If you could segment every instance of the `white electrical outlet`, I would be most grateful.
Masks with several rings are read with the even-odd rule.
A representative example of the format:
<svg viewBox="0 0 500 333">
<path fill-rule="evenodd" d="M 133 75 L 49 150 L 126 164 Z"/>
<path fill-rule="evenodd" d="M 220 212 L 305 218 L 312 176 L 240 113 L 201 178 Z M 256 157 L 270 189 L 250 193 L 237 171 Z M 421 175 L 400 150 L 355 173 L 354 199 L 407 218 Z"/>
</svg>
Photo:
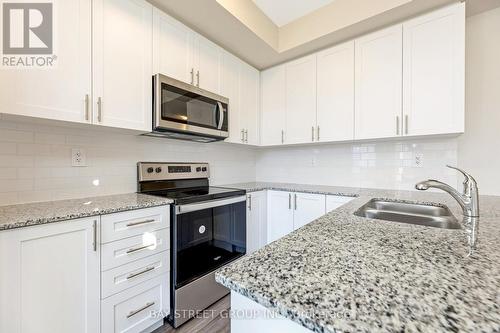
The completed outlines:
<svg viewBox="0 0 500 333">
<path fill-rule="evenodd" d="M 75 167 L 82 167 L 87 166 L 86 163 L 86 153 L 84 149 L 79 148 L 76 148 L 72 149 L 72 166 Z"/>
<path fill-rule="evenodd" d="M 423 167 L 423 162 L 424 164 L 423 158 L 423 154 L 421 153 L 415 153 L 414 156 L 414 167 L 418 167 L 419 168 Z"/>
</svg>

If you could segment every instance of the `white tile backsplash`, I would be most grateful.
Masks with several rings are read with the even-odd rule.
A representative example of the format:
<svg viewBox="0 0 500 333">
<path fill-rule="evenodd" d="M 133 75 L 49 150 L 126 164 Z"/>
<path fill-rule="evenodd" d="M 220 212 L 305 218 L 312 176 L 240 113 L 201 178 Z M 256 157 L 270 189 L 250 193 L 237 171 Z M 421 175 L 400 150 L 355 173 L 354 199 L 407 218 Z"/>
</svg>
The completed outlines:
<svg viewBox="0 0 500 333">
<path fill-rule="evenodd" d="M 136 192 L 136 163 L 140 161 L 209 162 L 211 169 L 211 184 L 216 185 L 255 180 L 255 170 L 256 152 L 254 148 L 224 143 L 204 144 L 125 134 L 121 134 L 113 130 L 57 126 L 28 122 L 5 121 L 0 119 L 0 205 L 19 203 L 73 198 L 131 192 Z M 86 151 L 87 167 L 71 167 L 71 148 L 82 148 Z"/>
<path fill-rule="evenodd" d="M 446 164 L 457 165 L 457 142 L 456 138 L 436 138 L 432 139 L 406 139 L 402 141 L 389 141 L 373 143 L 350 143 L 313 146 L 270 148 L 259 150 L 257 154 L 257 166 L 256 177 L 258 181 L 290 182 L 359 187 L 382 188 L 405 190 L 413 189 L 416 182 L 430 178 L 437 178 L 453 185 L 457 184 L 457 176 L 455 171 L 451 171 L 446 168 Z M 415 162 L 418 155 L 420 164 Z"/>
</svg>

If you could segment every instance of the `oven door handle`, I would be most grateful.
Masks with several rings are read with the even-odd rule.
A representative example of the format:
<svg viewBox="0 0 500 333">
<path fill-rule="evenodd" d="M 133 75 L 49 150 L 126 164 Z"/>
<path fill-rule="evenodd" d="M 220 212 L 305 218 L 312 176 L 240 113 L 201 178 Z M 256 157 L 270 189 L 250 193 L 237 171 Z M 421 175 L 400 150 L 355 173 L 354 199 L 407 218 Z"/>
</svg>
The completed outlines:
<svg viewBox="0 0 500 333">
<path fill-rule="evenodd" d="M 222 129 L 224 118 L 224 112 L 223 107 L 221 102 L 217 102 L 217 108 L 219 111 L 219 118 L 218 125 L 217 129 L 220 130 Z"/>
<path fill-rule="evenodd" d="M 211 208 L 223 206 L 232 204 L 246 201 L 246 195 L 234 197 L 228 199 L 216 200 L 207 201 L 193 204 L 180 205 L 176 206 L 175 210 L 177 215 Z"/>
</svg>

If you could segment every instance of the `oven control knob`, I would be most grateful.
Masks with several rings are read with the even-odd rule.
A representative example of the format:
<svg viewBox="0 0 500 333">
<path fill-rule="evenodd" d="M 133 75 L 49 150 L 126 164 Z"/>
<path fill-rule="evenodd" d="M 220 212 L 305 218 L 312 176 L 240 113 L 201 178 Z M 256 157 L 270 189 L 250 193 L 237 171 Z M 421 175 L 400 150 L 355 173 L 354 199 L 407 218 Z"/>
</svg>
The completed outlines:
<svg viewBox="0 0 500 333">
<path fill-rule="evenodd" d="M 149 167 L 148 169 L 147 167 L 147 173 L 152 173 L 154 171 L 153 167 Z"/>
<path fill-rule="evenodd" d="M 198 231 L 199 231 L 200 234 L 202 234 L 206 231 L 206 227 L 203 225 L 201 226 L 200 226 Z"/>
<path fill-rule="evenodd" d="M 196 172 L 201 172 L 202 168 L 201 167 L 197 167 L 196 170 Z"/>
<path fill-rule="evenodd" d="M 204 171 L 207 171 L 207 169 L 208 168 L 204 167 L 203 166 L 202 171 L 206 172 Z"/>
<path fill-rule="evenodd" d="M 162 172 L 162 168 L 160 167 L 158 167 L 155 169 L 156 173 L 161 173 Z"/>
</svg>

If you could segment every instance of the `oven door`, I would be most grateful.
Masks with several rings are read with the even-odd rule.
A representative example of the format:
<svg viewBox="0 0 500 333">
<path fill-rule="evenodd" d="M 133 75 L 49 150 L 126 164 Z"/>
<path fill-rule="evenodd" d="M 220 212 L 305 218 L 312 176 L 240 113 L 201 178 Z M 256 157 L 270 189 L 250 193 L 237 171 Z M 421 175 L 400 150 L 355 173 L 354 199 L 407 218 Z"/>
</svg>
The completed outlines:
<svg viewBox="0 0 500 333">
<path fill-rule="evenodd" d="M 173 264 L 174 270 L 174 285 L 176 289 L 181 287 L 209 273 L 246 253 L 246 196 L 235 197 L 186 205 L 176 206 L 175 219 Z"/>
<path fill-rule="evenodd" d="M 185 132 L 216 137 L 228 137 L 228 100 L 223 97 L 171 78 L 159 74 L 154 77 L 155 94 L 154 127 L 154 131 L 170 131 Z"/>
</svg>

